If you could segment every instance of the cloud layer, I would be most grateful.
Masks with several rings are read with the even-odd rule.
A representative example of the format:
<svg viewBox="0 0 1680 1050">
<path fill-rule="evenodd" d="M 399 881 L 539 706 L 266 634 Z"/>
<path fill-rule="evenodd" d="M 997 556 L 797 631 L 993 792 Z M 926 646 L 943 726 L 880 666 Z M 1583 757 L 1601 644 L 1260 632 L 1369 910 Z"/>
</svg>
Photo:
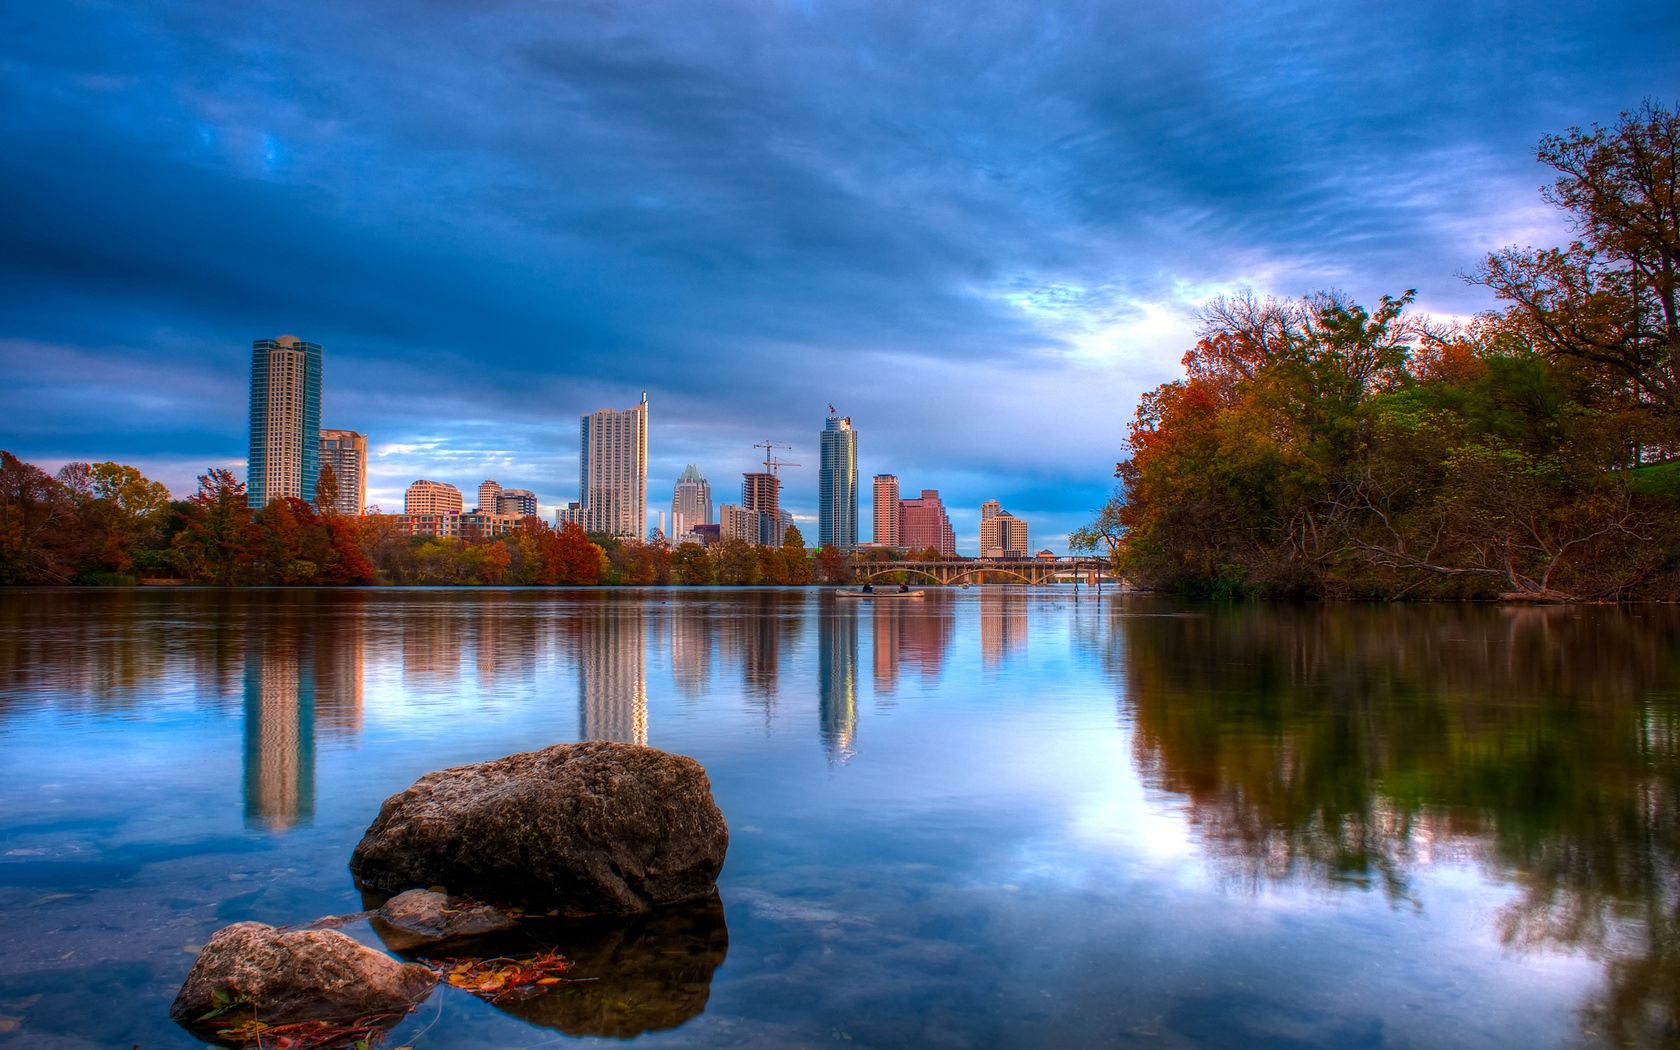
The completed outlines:
<svg viewBox="0 0 1680 1050">
<path fill-rule="evenodd" d="M 21 6 L 0 16 L 0 343 L 0 444 L 35 462 L 110 458 L 137 463 L 182 493 L 205 466 L 242 460 L 249 341 L 290 331 L 326 346 L 325 423 L 370 435 L 372 499 L 392 508 L 413 478 L 532 487 L 547 507 L 576 496 L 577 415 L 650 394 L 654 508 L 689 461 L 727 495 L 765 437 L 795 446 L 785 500 L 802 516 L 815 513 L 817 435 L 828 402 L 855 418 L 863 476 L 897 473 L 906 489 L 938 487 L 951 505 L 961 548 L 973 550 L 980 500 L 997 497 L 1054 546 L 1102 500 L 1136 394 L 1174 375 L 1203 299 L 1241 286 L 1286 296 L 1334 286 L 1365 299 L 1415 286 L 1426 310 L 1466 314 L 1490 304 L 1456 277 L 1492 248 L 1565 236 L 1534 190 L 1546 179 L 1531 153 L 1539 136 L 1680 93 L 1680 53 L 1648 43 L 1678 37 L 1680 11 L 1664 1 L 1604 5 L 1420 4 L 1379 13 L 1305 4 L 1226 5 L 777 3 L 335 4 L 304 1 L 272 5 L 97 3 Z"/>
</svg>

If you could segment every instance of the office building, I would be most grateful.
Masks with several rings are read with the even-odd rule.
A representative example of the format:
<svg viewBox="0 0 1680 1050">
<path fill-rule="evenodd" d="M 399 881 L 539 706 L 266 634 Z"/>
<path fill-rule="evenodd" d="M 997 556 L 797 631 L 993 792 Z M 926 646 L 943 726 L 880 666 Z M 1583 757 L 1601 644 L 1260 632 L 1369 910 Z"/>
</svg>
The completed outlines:
<svg viewBox="0 0 1680 1050">
<path fill-rule="evenodd" d="M 760 513 L 739 505 L 723 504 L 718 509 L 718 530 L 717 537 L 720 541 L 739 540 L 752 544 L 760 543 Z"/>
<path fill-rule="evenodd" d="M 587 532 L 598 532 L 629 540 L 641 540 L 647 532 L 647 493 L 646 489 L 648 401 L 645 391 L 639 405 L 625 410 L 602 409 L 580 417 L 580 475 L 581 523 Z"/>
<path fill-rule="evenodd" d="M 820 438 L 819 513 L 818 539 L 820 547 L 848 551 L 855 549 L 858 543 L 858 490 L 856 434 L 849 417 L 839 417 L 832 406 Z"/>
<path fill-rule="evenodd" d="M 493 507 L 486 507 L 482 502 L 480 508 L 482 513 L 494 513 L 498 515 L 519 518 L 538 516 L 538 501 L 534 492 L 523 489 L 504 489 L 497 496 Z"/>
<path fill-rule="evenodd" d="M 899 482 L 894 474 L 878 474 L 873 477 L 872 496 L 873 528 L 872 541 L 878 547 L 900 548 L 900 511 Z"/>
<path fill-rule="evenodd" d="M 699 471 L 696 465 L 689 463 L 675 484 L 672 504 L 670 536 L 678 540 L 696 526 L 712 523 L 712 509 L 708 481 Z"/>
<path fill-rule="evenodd" d="M 346 516 L 361 516 L 366 510 L 367 437 L 354 431 L 322 428 L 320 432 L 320 463 L 322 468 L 331 467 L 337 490 L 337 497 L 330 511 Z"/>
<path fill-rule="evenodd" d="M 900 538 L 903 547 L 910 550 L 932 549 L 942 556 L 955 556 L 954 533 L 937 490 L 924 489 L 918 498 L 900 501 Z"/>
<path fill-rule="evenodd" d="M 322 347 L 284 334 L 276 339 L 258 339 L 252 345 L 249 415 L 249 449 L 247 465 L 247 494 L 250 507 L 261 509 L 274 499 L 293 498 L 314 502 L 320 462 Z"/>
<path fill-rule="evenodd" d="M 500 484 L 492 479 L 486 479 L 479 485 L 477 509 L 479 513 L 497 513 L 497 502 L 503 490 Z"/>
<path fill-rule="evenodd" d="M 998 501 L 990 500 L 982 504 L 980 530 L 980 556 L 984 558 L 1026 558 L 1030 553 L 1027 522 L 1002 509 Z"/>
<path fill-rule="evenodd" d="M 421 479 L 411 484 L 405 492 L 404 513 L 409 516 L 420 515 L 460 515 L 463 510 L 463 500 L 460 492 L 454 485 Z"/>
</svg>

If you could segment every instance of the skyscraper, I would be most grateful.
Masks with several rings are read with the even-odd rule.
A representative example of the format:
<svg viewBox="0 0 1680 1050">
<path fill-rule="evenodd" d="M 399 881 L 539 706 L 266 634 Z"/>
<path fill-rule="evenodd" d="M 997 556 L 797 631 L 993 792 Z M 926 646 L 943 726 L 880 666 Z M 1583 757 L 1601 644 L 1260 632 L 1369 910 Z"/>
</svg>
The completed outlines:
<svg viewBox="0 0 1680 1050">
<path fill-rule="evenodd" d="M 931 549 L 943 556 L 953 556 L 955 552 L 954 534 L 937 490 L 923 489 L 919 498 L 900 501 L 900 518 L 901 539 L 904 547 L 913 550 Z"/>
<path fill-rule="evenodd" d="M 900 547 L 900 508 L 899 483 L 896 475 L 886 474 L 874 475 L 872 493 L 873 529 L 872 540 L 876 545 L 895 548 Z"/>
<path fill-rule="evenodd" d="M 479 513 L 492 514 L 498 513 L 498 500 L 503 491 L 500 483 L 492 479 L 483 480 L 478 489 L 478 501 L 477 508 Z"/>
<path fill-rule="evenodd" d="M 247 489 L 249 506 L 260 509 L 275 499 L 288 497 L 314 501 L 319 469 L 322 347 L 285 334 L 275 339 L 259 339 L 252 342 Z"/>
<path fill-rule="evenodd" d="M 331 466 L 337 490 L 337 497 L 332 509 L 339 514 L 349 516 L 361 516 L 366 510 L 367 438 L 359 432 L 324 428 L 320 433 L 320 462 L 323 467 Z"/>
<path fill-rule="evenodd" d="M 830 412 L 820 436 L 821 451 L 819 483 L 819 543 L 821 547 L 849 551 L 857 547 L 858 482 L 856 460 L 856 434 L 849 417 L 839 417 L 831 404 Z"/>
<path fill-rule="evenodd" d="M 673 495 L 670 540 L 677 541 L 696 525 L 710 524 L 712 508 L 709 491 L 709 483 L 694 464 L 688 464 L 676 483 Z"/>
<path fill-rule="evenodd" d="M 647 504 L 646 479 L 648 451 L 647 442 L 648 399 L 644 391 L 639 405 L 626 410 L 603 409 L 580 417 L 580 485 L 582 524 L 586 531 L 606 533 L 622 539 L 642 540 L 646 533 Z"/>
</svg>

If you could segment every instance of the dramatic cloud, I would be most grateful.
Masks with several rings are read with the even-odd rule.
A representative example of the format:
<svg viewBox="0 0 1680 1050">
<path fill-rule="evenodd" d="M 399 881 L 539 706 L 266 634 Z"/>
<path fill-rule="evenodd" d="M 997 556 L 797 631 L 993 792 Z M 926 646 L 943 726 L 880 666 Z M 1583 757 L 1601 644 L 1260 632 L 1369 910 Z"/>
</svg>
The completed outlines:
<svg viewBox="0 0 1680 1050">
<path fill-rule="evenodd" d="M 1662 0 L 1611 5 L 1419 4 L 1377 12 L 1317 4 L 1214 5 L 781 3 L 333 4 L 305 0 L 275 5 L 100 3 L 14 5 L 0 17 L 0 444 L 35 462 L 110 458 L 137 463 L 182 492 L 203 467 L 242 459 L 249 341 L 290 331 L 326 346 L 325 423 L 370 435 L 372 500 L 393 508 L 413 478 L 532 487 L 548 508 L 575 496 L 578 414 L 651 396 L 654 508 L 689 461 L 727 495 L 766 437 L 795 446 L 785 501 L 803 517 L 815 513 L 816 435 L 830 401 L 856 420 L 863 475 L 897 473 L 906 489 L 940 488 L 971 551 L 981 499 L 997 497 L 1053 546 L 1101 500 L 1137 393 L 1173 376 L 1207 297 L 1245 287 L 1288 296 L 1334 286 L 1366 300 L 1415 285 L 1426 310 L 1465 315 L 1492 304 L 1457 278 L 1491 248 L 1566 236 L 1534 192 L 1546 177 L 1531 155 L 1539 136 L 1680 93 L 1680 54 L 1651 42 L 1677 39 L 1680 11 Z"/>
</svg>

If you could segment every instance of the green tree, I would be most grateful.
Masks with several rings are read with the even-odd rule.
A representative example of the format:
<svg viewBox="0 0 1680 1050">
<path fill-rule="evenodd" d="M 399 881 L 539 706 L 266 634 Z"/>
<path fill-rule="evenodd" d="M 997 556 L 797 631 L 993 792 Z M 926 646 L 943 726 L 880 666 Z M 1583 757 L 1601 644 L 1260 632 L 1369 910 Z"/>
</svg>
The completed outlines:
<svg viewBox="0 0 1680 1050">
<path fill-rule="evenodd" d="M 704 585 L 714 582 L 712 564 L 704 547 L 695 542 L 685 542 L 678 545 L 671 554 L 671 574 L 674 582 L 686 585 Z"/>
</svg>

